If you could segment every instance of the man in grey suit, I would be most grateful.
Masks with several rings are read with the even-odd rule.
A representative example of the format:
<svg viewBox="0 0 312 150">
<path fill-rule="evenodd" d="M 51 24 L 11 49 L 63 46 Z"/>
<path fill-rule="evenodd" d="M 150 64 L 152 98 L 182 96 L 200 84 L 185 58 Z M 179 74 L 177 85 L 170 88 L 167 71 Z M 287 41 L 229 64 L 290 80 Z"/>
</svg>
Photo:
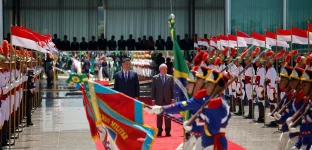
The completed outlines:
<svg viewBox="0 0 312 150">
<path fill-rule="evenodd" d="M 174 102 L 174 80 L 172 76 L 168 74 L 167 73 L 167 68 L 166 64 L 161 64 L 159 67 L 160 74 L 154 76 L 152 80 L 152 99 L 153 105 L 155 104 L 161 106 L 170 104 Z M 157 115 L 157 124 L 158 132 L 157 136 L 161 136 L 163 131 L 162 126 L 164 118 L 163 116 L 159 115 Z M 166 136 L 171 136 L 170 132 L 171 128 L 171 120 L 165 118 L 165 128 Z"/>
</svg>

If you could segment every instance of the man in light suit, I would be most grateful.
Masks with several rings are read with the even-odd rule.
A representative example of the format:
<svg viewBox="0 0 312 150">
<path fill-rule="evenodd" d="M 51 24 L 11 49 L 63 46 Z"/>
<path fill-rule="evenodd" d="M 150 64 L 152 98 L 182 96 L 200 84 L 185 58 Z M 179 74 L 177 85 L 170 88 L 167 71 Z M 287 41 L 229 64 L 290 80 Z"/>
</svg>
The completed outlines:
<svg viewBox="0 0 312 150">
<path fill-rule="evenodd" d="M 136 72 L 130 70 L 131 64 L 130 59 L 128 58 L 124 58 L 122 61 L 122 65 L 123 69 L 115 74 L 114 89 L 115 90 L 120 92 L 124 94 L 133 98 L 138 99 L 140 90 L 139 89 L 139 84 L 138 77 Z"/>
<path fill-rule="evenodd" d="M 154 76 L 152 80 L 152 103 L 160 106 L 171 104 L 173 101 L 174 103 L 174 80 L 172 76 L 168 74 L 167 73 L 167 68 L 166 64 L 161 64 L 159 67 L 160 74 Z M 162 126 L 164 117 L 160 115 L 157 115 L 157 124 L 158 132 L 157 136 L 162 136 L 162 130 L 163 132 Z M 165 118 L 165 128 L 166 136 L 171 136 L 170 132 L 171 128 L 171 120 Z"/>
</svg>

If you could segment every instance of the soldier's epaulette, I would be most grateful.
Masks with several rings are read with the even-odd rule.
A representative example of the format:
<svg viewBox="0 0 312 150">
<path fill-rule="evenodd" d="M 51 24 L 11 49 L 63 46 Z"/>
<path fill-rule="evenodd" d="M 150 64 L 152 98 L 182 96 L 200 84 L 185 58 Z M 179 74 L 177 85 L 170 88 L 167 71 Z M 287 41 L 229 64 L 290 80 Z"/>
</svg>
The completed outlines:
<svg viewBox="0 0 312 150">
<path fill-rule="evenodd" d="M 222 98 L 220 97 L 212 99 L 211 99 L 208 104 L 208 108 L 214 109 L 220 107 L 222 104 Z"/>
<path fill-rule="evenodd" d="M 206 89 L 204 89 L 197 91 L 194 95 L 195 100 L 197 98 L 202 98 L 206 96 L 207 94 L 206 93 Z"/>
</svg>

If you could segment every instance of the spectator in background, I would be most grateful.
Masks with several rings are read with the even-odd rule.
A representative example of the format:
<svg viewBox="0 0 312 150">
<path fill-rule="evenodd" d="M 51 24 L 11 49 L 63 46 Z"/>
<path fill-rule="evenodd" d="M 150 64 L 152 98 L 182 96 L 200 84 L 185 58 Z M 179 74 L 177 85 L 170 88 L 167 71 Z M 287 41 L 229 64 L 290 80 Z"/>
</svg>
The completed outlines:
<svg viewBox="0 0 312 150">
<path fill-rule="evenodd" d="M 61 49 L 61 43 L 60 39 L 57 38 L 57 34 L 54 34 L 54 39 L 53 37 L 52 41 L 56 46 L 58 49 Z"/>
<path fill-rule="evenodd" d="M 111 40 L 108 41 L 108 46 L 109 50 L 116 50 L 117 45 L 115 40 L 115 36 L 113 34 L 111 37 Z"/>
<path fill-rule="evenodd" d="M 136 43 L 134 39 L 132 39 L 132 33 L 131 35 L 130 33 L 129 38 L 126 43 L 128 50 L 134 50 L 135 48 Z"/>
<path fill-rule="evenodd" d="M 89 50 L 97 50 L 97 42 L 95 40 L 95 36 L 92 36 L 91 41 L 89 41 Z"/>
<path fill-rule="evenodd" d="M 79 50 L 79 43 L 77 42 L 77 38 L 75 37 L 73 37 L 73 42 L 71 44 L 71 50 Z"/>
<path fill-rule="evenodd" d="M 150 35 L 147 43 L 147 50 L 155 50 L 155 46 L 154 48 L 155 43 L 154 43 L 152 35 L 151 37 Z"/>
<path fill-rule="evenodd" d="M 88 50 L 88 44 L 85 40 L 85 37 L 82 37 L 82 42 L 80 42 L 80 50 Z"/>
<path fill-rule="evenodd" d="M 177 40 L 178 44 L 182 51 L 183 49 L 184 51 L 184 47 L 182 46 L 184 46 L 183 42 L 180 38 L 180 35 L 177 35 Z"/>
<path fill-rule="evenodd" d="M 159 35 L 158 37 L 158 41 L 157 39 L 156 44 L 157 50 L 164 50 L 164 47 L 165 43 L 163 39 L 161 39 L 161 35 Z"/>
<path fill-rule="evenodd" d="M 98 57 L 96 57 L 94 63 L 94 75 L 96 80 L 99 80 L 99 71 L 101 67 L 101 62 L 100 62 Z"/>
<path fill-rule="evenodd" d="M 90 67 L 91 65 L 88 57 L 86 57 L 83 61 L 83 73 L 85 73 L 89 79 L 89 75 Z"/>
<path fill-rule="evenodd" d="M 136 44 L 136 50 L 143 50 L 143 47 L 142 44 L 143 46 L 141 38 L 138 38 L 138 42 Z"/>
<path fill-rule="evenodd" d="M 63 50 L 70 50 L 70 43 L 67 39 L 67 35 L 64 35 L 64 39 L 61 44 L 62 51 Z"/>
<path fill-rule="evenodd" d="M 170 36 L 168 36 L 167 39 L 166 44 L 165 42 L 166 50 L 173 50 L 173 43 Z"/>
<path fill-rule="evenodd" d="M 124 37 L 122 34 L 119 41 L 118 39 L 118 50 L 125 50 L 126 46 L 126 40 L 125 42 Z"/>
<path fill-rule="evenodd" d="M 147 44 L 148 42 L 145 35 L 143 36 L 142 45 L 142 50 L 147 50 L 148 49 Z"/>
<path fill-rule="evenodd" d="M 204 34 L 204 39 L 209 40 L 209 37 L 208 39 L 207 34 Z"/>
<path fill-rule="evenodd" d="M 138 99 L 139 97 L 139 91 L 140 93 L 138 77 L 136 72 L 130 70 L 131 64 L 131 62 L 129 58 L 126 58 L 122 60 L 122 67 L 123 69 L 115 74 L 114 89 L 115 90 L 127 95 L 133 98 Z"/>
<path fill-rule="evenodd" d="M 100 37 L 100 40 L 99 38 L 97 44 L 98 42 L 98 49 L 101 50 L 107 50 L 106 46 L 107 48 L 107 39 L 104 38 L 104 34 L 102 33 Z"/>
<path fill-rule="evenodd" d="M 102 73 L 103 79 L 109 78 L 108 69 L 108 64 L 106 60 L 106 59 L 105 55 L 104 57 L 102 57 L 101 61 Z"/>
<path fill-rule="evenodd" d="M 156 58 L 155 62 L 156 64 L 156 70 L 157 68 L 156 72 L 159 73 L 158 71 L 160 71 L 158 69 L 161 64 L 165 63 L 165 59 L 162 55 L 162 53 L 159 53 Z"/>
<path fill-rule="evenodd" d="M 167 74 L 172 75 L 173 75 L 173 63 L 171 62 L 171 58 L 167 57 L 166 60 L 167 70 Z"/>
</svg>

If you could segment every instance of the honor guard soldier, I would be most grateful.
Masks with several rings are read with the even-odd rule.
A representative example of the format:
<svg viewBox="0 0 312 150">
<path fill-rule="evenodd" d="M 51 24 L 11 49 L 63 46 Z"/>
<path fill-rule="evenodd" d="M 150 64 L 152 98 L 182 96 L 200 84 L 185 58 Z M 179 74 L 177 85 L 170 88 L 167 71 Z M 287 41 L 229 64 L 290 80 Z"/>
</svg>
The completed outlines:
<svg viewBox="0 0 312 150">
<path fill-rule="evenodd" d="M 308 107 L 307 105 L 305 109 L 306 113 L 304 114 L 302 114 L 302 121 L 300 125 L 300 136 L 302 139 L 302 144 L 301 149 L 309 149 L 307 148 L 311 147 L 312 141 L 312 112 L 311 108 L 312 104 L 311 101 L 310 101 Z M 305 96 L 310 98 L 304 100 L 306 101 L 311 100 L 312 92 L 312 70 L 310 69 L 306 69 L 301 79 L 302 83 L 302 91 Z M 294 149 L 300 149 L 296 147 L 295 147 Z M 300 118 L 299 121 L 301 121 Z"/>
<path fill-rule="evenodd" d="M 255 89 L 258 100 L 258 106 L 259 116 L 256 122 L 261 123 L 263 123 L 264 122 L 265 108 L 264 88 L 265 74 L 265 69 L 263 65 L 263 61 L 265 61 L 261 58 L 257 60 L 256 63 L 257 68 L 255 80 Z"/>
<path fill-rule="evenodd" d="M 28 78 L 27 83 L 27 98 L 26 105 L 27 103 L 26 109 L 27 125 L 28 126 L 34 125 L 33 124 L 31 120 L 31 116 L 32 104 L 32 99 L 34 95 L 35 89 L 36 87 L 35 86 L 34 79 L 35 75 L 33 70 L 29 70 L 27 73 Z"/>
<path fill-rule="evenodd" d="M 236 64 L 235 66 L 232 61 L 233 61 L 233 59 L 237 52 L 236 49 L 232 48 L 232 52 L 231 50 L 230 55 L 226 60 L 227 68 L 227 72 L 229 77 L 232 78 L 235 76 L 235 70 L 237 70 Z M 236 112 L 236 82 L 234 82 L 228 87 L 230 98 L 230 111 L 232 112 Z"/>
<path fill-rule="evenodd" d="M 245 95 L 244 84 L 242 80 L 243 78 L 244 80 L 244 76 L 243 74 L 239 76 L 236 81 L 236 90 L 235 88 L 236 93 L 236 97 L 238 102 L 239 108 L 238 112 L 235 113 L 235 115 L 242 116 L 240 115 L 244 115 L 243 108 L 244 108 L 243 99 Z M 234 63 L 237 69 L 234 71 L 234 75 L 237 76 L 238 76 L 238 75 L 243 69 L 242 65 L 241 67 L 242 59 L 243 58 L 239 58 L 234 61 Z"/>
<path fill-rule="evenodd" d="M 209 75 L 206 80 L 205 89 L 206 87 L 205 99 L 209 101 L 202 113 L 201 113 L 199 118 L 204 119 L 204 129 L 202 135 L 202 145 L 205 150 L 222 149 L 227 149 L 227 140 L 225 136 L 226 127 L 231 116 L 227 102 L 220 97 L 214 98 L 209 100 L 210 95 L 220 94 L 221 88 L 222 90 L 227 82 L 228 82 L 229 78 L 225 73 L 218 72 L 217 70 L 213 70 Z M 193 126 L 187 126 L 188 123 L 187 120 L 184 124 L 184 128 L 187 130 L 191 130 Z"/>
<path fill-rule="evenodd" d="M 265 66 L 267 70 L 265 77 L 266 89 L 266 95 L 267 95 L 270 106 L 270 113 L 272 112 L 277 105 L 276 92 L 275 88 L 276 86 L 276 71 L 273 66 L 273 61 L 274 53 L 273 51 L 269 51 L 265 53 L 263 57 L 265 58 Z M 273 127 L 277 126 L 274 120 L 269 123 L 265 125 L 269 127 Z"/>
<path fill-rule="evenodd" d="M 248 101 L 249 111 L 247 116 L 244 117 L 247 119 L 252 119 L 254 114 L 254 108 L 255 100 L 253 99 L 253 95 L 254 87 L 253 89 L 255 71 L 254 70 L 253 65 L 249 66 L 244 74 L 245 84 L 245 88 L 246 94 Z M 249 56 L 247 51 L 246 55 L 247 54 L 244 58 L 244 62 L 245 64 L 249 64 L 253 58 L 254 57 L 256 57 L 260 51 L 260 48 L 257 47 Z"/>
</svg>

